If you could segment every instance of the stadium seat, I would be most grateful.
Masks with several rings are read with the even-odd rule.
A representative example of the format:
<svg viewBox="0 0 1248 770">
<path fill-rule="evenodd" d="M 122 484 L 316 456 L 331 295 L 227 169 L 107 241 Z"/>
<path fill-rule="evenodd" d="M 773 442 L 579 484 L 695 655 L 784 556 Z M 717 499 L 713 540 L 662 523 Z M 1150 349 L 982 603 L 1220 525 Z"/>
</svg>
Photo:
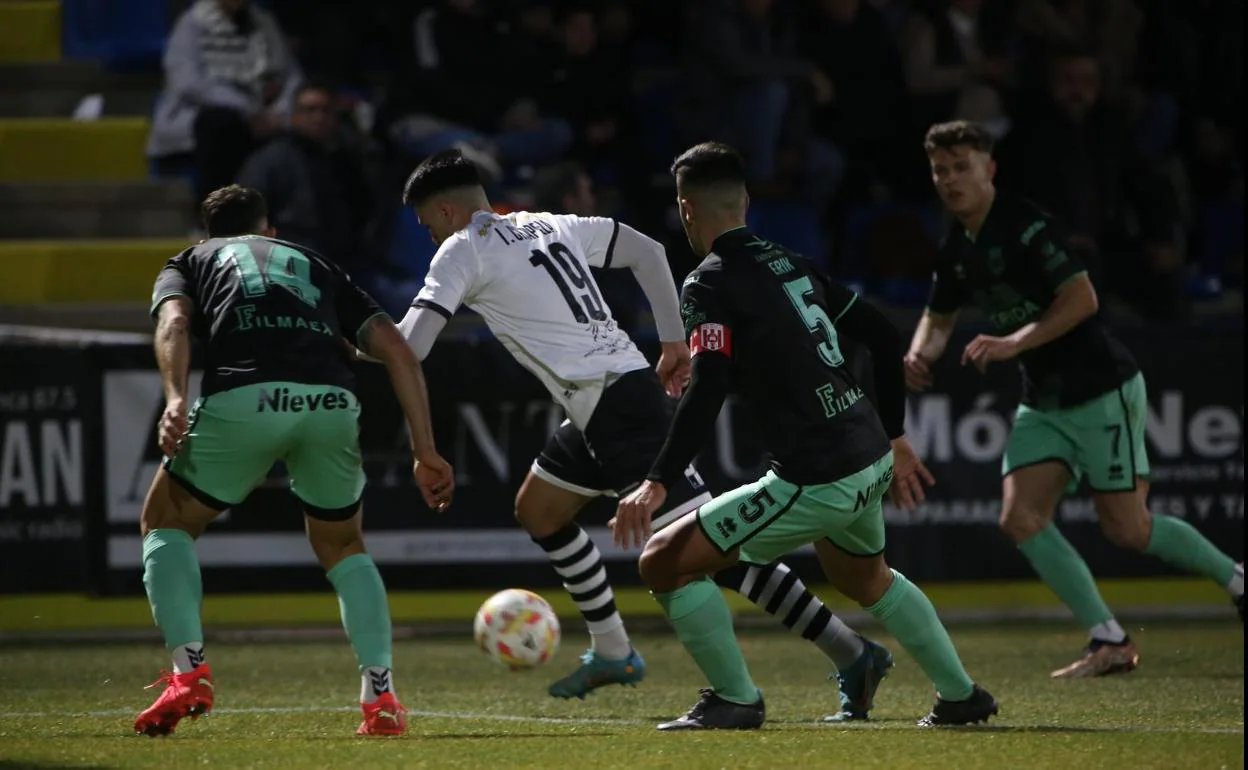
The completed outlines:
<svg viewBox="0 0 1248 770">
<path fill-rule="evenodd" d="M 665 172 L 678 151 L 676 139 L 676 128 L 672 115 L 675 102 L 675 79 L 667 77 L 656 77 L 640 87 L 635 98 L 635 105 L 639 115 L 644 116 L 640 122 L 641 142 L 652 169 L 657 172 Z"/>
<path fill-rule="evenodd" d="M 53 0 L 23 0 L 23 2 L 0 2 L 0 64 L 25 63 L 47 63 L 60 61 L 62 52 L 60 3 Z"/>
<path fill-rule="evenodd" d="M 0 240 L 0 305 L 35 306 L 48 303 L 129 303 L 143 305 L 150 301 L 153 278 L 168 259 L 186 247 L 185 239 L 93 239 L 89 240 Z"/>
<path fill-rule="evenodd" d="M 395 216 L 394 229 L 387 254 L 388 263 L 397 268 L 405 275 L 421 279 L 427 272 L 431 261 L 437 249 L 430 236 L 428 229 L 419 223 L 414 211 L 406 206 L 399 206 Z"/>
<path fill-rule="evenodd" d="M 813 207 L 798 203 L 783 201 L 753 199 L 746 219 L 748 226 L 762 237 L 781 243 L 806 257 L 813 262 L 826 269 L 829 262 L 827 241 L 822 232 L 818 213 Z"/>
<path fill-rule="evenodd" d="M 63 45 L 66 58 L 98 61 L 113 69 L 151 69 L 159 66 L 171 25 L 168 0 L 126 0 L 120 3 L 113 0 L 63 0 Z"/>
<path fill-rule="evenodd" d="M 931 206 L 894 203 L 878 203 L 857 206 L 848 211 L 843 221 L 839 273 L 849 279 L 864 281 L 869 290 L 891 304 L 903 307 L 918 307 L 925 301 L 928 289 L 927 277 L 896 274 L 877 262 L 880 248 L 895 248 L 895 244 L 883 244 L 880 240 L 880 226 L 889 222 L 888 233 L 922 241 L 919 245 L 931 250 L 939 239 L 940 223 L 939 215 Z M 907 255 L 895 255 L 903 262 Z"/>
<path fill-rule="evenodd" d="M 1213 299 L 1221 296 L 1224 289 L 1224 280 L 1229 277 L 1227 267 L 1229 261 L 1244 254 L 1244 211 L 1242 202 L 1226 201 L 1204 205 L 1198 213 L 1201 244 L 1194 271 L 1186 285 L 1189 295 L 1197 299 Z"/>
<path fill-rule="evenodd" d="M 150 121 L 139 117 L 112 117 L 91 121 L 76 121 L 66 118 L 24 118 L 0 119 L 0 182 L 53 181 L 123 181 L 144 179 L 149 176 L 144 153 Z"/>
</svg>

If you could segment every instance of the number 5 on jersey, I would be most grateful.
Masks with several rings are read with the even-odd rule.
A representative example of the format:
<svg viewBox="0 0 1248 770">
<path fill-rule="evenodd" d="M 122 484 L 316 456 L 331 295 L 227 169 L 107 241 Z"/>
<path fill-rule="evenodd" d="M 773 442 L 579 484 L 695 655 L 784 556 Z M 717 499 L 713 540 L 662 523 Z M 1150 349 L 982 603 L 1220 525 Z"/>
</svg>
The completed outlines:
<svg viewBox="0 0 1248 770">
<path fill-rule="evenodd" d="M 822 306 L 814 302 L 814 288 L 809 277 L 803 277 L 786 282 L 783 286 L 787 296 L 812 334 L 823 331 L 825 339 L 818 344 L 818 354 L 825 364 L 834 368 L 844 365 L 844 358 L 839 346 L 839 338 L 833 322 L 828 316 Z"/>
</svg>

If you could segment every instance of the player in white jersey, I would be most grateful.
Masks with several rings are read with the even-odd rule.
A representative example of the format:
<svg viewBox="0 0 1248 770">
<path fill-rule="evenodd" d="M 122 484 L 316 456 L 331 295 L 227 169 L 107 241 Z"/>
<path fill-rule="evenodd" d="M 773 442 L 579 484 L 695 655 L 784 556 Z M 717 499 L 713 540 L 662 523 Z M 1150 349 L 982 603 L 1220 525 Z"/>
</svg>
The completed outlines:
<svg viewBox="0 0 1248 770">
<path fill-rule="evenodd" d="M 576 671 L 549 687 L 553 697 L 583 697 L 601 685 L 637 683 L 644 677 L 645 663 L 629 641 L 596 546 L 573 520 L 586 503 L 600 495 L 623 496 L 644 476 L 663 444 L 673 404 L 665 396 L 679 397 L 690 375 L 690 360 L 674 282 L 662 245 L 628 226 L 606 218 L 522 212 L 500 215 L 493 213 L 474 165 L 452 149 L 427 158 L 409 177 L 403 196 L 439 245 L 422 288 L 399 327 L 420 359 L 427 357 L 439 333 L 461 304 L 475 310 L 514 357 L 543 383 L 568 416 L 535 461 L 516 498 L 516 518 L 548 556 L 586 621 L 594 644 Z M 749 567 L 766 571 L 766 586 L 731 585 L 790 626 L 825 649 L 847 650 L 842 669 L 864 654 L 860 637 L 830 614 L 782 563 Z M 630 268 L 651 305 L 663 349 L 655 370 L 612 317 L 589 268 Z M 653 522 L 656 529 L 708 502 L 712 497 L 692 465 Z M 875 683 L 854 690 L 847 709 L 864 718 Z"/>
<path fill-rule="evenodd" d="M 637 683 L 644 677 L 645 663 L 629 641 L 596 546 L 573 519 L 594 496 L 622 494 L 636 482 L 637 471 L 659 451 L 670 413 L 664 392 L 677 397 L 688 379 L 690 355 L 684 339 L 674 283 L 662 245 L 611 219 L 521 212 L 503 216 L 493 213 L 474 165 L 452 150 L 429 157 L 411 174 L 404 192 L 404 204 L 412 206 L 439 246 L 422 288 L 399 327 L 421 360 L 426 357 L 445 324 L 462 304 L 474 309 L 520 364 L 539 378 L 568 417 L 536 459 L 516 498 L 516 519 L 544 550 L 586 620 L 594 645 L 576 672 L 550 686 L 551 696 L 580 698 L 601 685 Z M 631 268 L 652 306 L 663 347 L 655 370 L 614 320 L 590 272 L 590 266 Z M 670 520 L 712 499 L 701 479 L 691 468 L 681 495 L 666 514 Z"/>
</svg>

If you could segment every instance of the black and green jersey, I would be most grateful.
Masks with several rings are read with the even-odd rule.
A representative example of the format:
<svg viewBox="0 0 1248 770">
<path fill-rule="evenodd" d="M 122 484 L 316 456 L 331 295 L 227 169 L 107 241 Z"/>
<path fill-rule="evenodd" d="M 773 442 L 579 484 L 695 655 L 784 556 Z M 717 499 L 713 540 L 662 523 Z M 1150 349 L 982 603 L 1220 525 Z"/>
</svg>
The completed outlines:
<svg viewBox="0 0 1248 770">
<path fill-rule="evenodd" d="M 852 291 L 829 281 L 802 256 L 740 228 L 716 238 L 712 252 L 686 280 L 682 292 L 682 314 L 695 358 L 706 352 L 724 353 L 731 362 L 732 385 L 754 412 L 772 468 L 784 479 L 797 484 L 824 483 L 850 475 L 872 464 L 889 450 L 889 437 L 878 413 L 845 364 L 838 337 L 838 324 L 858 299 Z M 901 414 L 895 431 L 900 434 Z"/>
<path fill-rule="evenodd" d="M 940 249 L 927 309 L 934 314 L 950 314 L 969 304 L 981 309 L 997 335 L 1008 335 L 1043 316 L 1061 287 L 1087 270 L 1067 247 L 1067 236 L 1053 218 L 1028 201 L 999 192 L 977 238 L 972 238 L 959 224 L 952 227 Z M 1023 380 L 1023 402 L 1037 408 L 1062 408 L 1080 404 L 1116 388 L 1139 371 L 1136 363 L 1127 349 L 1110 332 L 1096 314 L 1052 342 L 1025 352 L 1018 358 Z"/>
<path fill-rule="evenodd" d="M 279 381 L 353 388 L 353 379 L 343 338 L 354 340 L 356 333 L 371 319 L 384 311 L 339 268 L 314 252 L 284 241 L 257 236 L 209 239 L 171 258 L 155 281 L 151 311 L 154 316 L 163 301 L 175 296 L 188 296 L 194 303 L 192 334 L 207 348 L 203 395 L 251 384 Z"/>
</svg>

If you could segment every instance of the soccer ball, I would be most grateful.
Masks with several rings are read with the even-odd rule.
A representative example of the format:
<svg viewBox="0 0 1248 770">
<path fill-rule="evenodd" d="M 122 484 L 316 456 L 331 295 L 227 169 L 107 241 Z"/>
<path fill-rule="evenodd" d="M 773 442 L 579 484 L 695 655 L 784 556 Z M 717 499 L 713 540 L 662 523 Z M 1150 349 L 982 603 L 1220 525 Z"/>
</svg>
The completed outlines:
<svg viewBox="0 0 1248 770">
<path fill-rule="evenodd" d="M 485 601 L 476 614 L 474 624 L 474 636 L 477 646 L 494 661 L 515 671 L 541 665 L 548 661 L 560 644 L 561 632 L 558 617 L 549 603 L 539 595 L 526 590 L 513 588 L 498 592 Z"/>
</svg>

